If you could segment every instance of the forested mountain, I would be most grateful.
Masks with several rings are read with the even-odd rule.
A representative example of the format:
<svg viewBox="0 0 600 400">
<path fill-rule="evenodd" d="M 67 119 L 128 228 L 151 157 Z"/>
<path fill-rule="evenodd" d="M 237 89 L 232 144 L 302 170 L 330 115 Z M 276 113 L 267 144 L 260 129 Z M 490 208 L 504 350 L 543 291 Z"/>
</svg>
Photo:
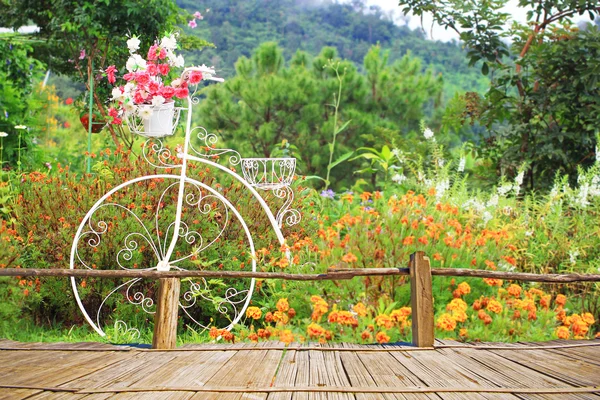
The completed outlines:
<svg viewBox="0 0 600 400">
<path fill-rule="evenodd" d="M 200 3 L 196 0 L 177 0 L 178 5 L 191 12 L 200 11 L 204 18 L 194 30 L 189 29 L 189 33 L 194 33 L 214 43 L 216 48 L 206 49 L 191 58 L 195 61 L 215 65 L 225 77 L 234 75 L 234 62 L 241 56 L 249 57 L 260 44 L 267 41 L 277 42 L 282 49 L 285 59 L 289 60 L 297 50 L 303 50 L 312 55 L 317 55 L 325 45 L 336 47 L 340 57 L 353 61 L 359 66 L 363 64 L 363 59 L 371 46 L 379 43 L 383 49 L 390 49 L 390 62 L 401 58 L 408 52 L 422 59 L 424 68 L 433 67 L 435 74 L 442 74 L 446 85 L 445 92 L 449 94 L 455 91 L 483 90 L 487 83 L 476 68 L 468 67 L 465 52 L 456 41 L 448 43 L 426 40 L 421 31 L 394 24 L 391 16 L 377 6 L 365 6 L 365 0 L 354 0 L 349 5 L 330 0 L 205 0 Z"/>
</svg>

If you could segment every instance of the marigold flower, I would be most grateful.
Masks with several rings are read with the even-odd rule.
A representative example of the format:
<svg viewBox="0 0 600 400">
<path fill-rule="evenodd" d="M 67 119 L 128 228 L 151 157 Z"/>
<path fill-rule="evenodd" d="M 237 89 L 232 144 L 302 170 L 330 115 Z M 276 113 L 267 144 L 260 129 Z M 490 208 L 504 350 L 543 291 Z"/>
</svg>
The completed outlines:
<svg viewBox="0 0 600 400">
<path fill-rule="evenodd" d="M 289 316 L 285 313 L 281 311 L 277 311 L 273 313 L 273 321 L 274 321 L 278 324 L 284 325 L 288 323 L 289 321 Z"/>
<path fill-rule="evenodd" d="M 352 313 L 348 311 L 338 311 L 337 314 L 336 322 L 341 325 L 358 326 L 358 321 Z"/>
<path fill-rule="evenodd" d="M 465 312 L 468 308 L 467 303 L 463 300 L 459 298 L 455 298 L 447 305 L 446 309 L 449 311 L 461 311 Z"/>
<path fill-rule="evenodd" d="M 342 261 L 346 262 L 347 263 L 352 263 L 357 261 L 358 259 L 352 252 L 348 253 L 342 257 Z"/>
<path fill-rule="evenodd" d="M 361 335 L 361 338 L 363 341 L 372 340 L 372 335 L 368 330 L 364 330 Z"/>
<path fill-rule="evenodd" d="M 247 318 L 251 318 L 256 320 L 260 319 L 262 315 L 262 310 L 261 312 L 260 308 L 253 306 L 249 307 L 248 307 L 246 311 L 246 316 Z"/>
<path fill-rule="evenodd" d="M 273 313 L 271 312 L 267 312 L 265 315 L 265 322 L 269 323 L 273 321 Z"/>
<path fill-rule="evenodd" d="M 232 343 L 236 342 L 235 341 L 235 337 L 233 333 L 229 331 L 225 330 L 222 330 L 221 337 L 222 337 L 224 341 L 228 341 Z"/>
<path fill-rule="evenodd" d="M 492 312 L 496 314 L 498 314 L 502 312 L 503 308 L 501 303 L 494 299 L 490 299 L 486 308 L 487 310 Z"/>
<path fill-rule="evenodd" d="M 498 287 L 502 286 L 503 282 L 503 281 L 499 279 L 489 278 L 485 278 L 483 279 L 486 284 L 493 287 L 494 286 L 498 286 Z"/>
<path fill-rule="evenodd" d="M 292 318 L 296 316 L 296 312 L 294 308 L 290 308 L 288 311 L 288 314 L 289 318 Z"/>
<path fill-rule="evenodd" d="M 376 341 L 381 344 L 386 343 L 388 343 L 390 340 L 390 336 L 388 336 L 385 332 L 381 331 L 376 334 Z"/>
<path fill-rule="evenodd" d="M 279 299 L 276 305 L 277 310 L 281 312 L 287 312 L 289 309 L 289 304 L 287 300 L 287 298 L 283 298 Z"/>
<path fill-rule="evenodd" d="M 448 313 L 443 313 L 438 319 L 436 325 L 439 329 L 441 329 L 445 331 L 453 331 L 456 327 L 456 320 Z"/>
<path fill-rule="evenodd" d="M 459 284 L 457 289 L 464 295 L 469 294 L 471 291 L 471 289 L 468 283 L 466 282 L 462 282 Z"/>
<path fill-rule="evenodd" d="M 380 314 L 375 318 L 375 322 L 377 326 L 382 327 L 389 329 L 393 327 L 394 326 L 394 322 L 390 316 L 385 314 Z"/>
<path fill-rule="evenodd" d="M 456 310 L 451 313 L 451 314 L 454 319 L 458 322 L 465 322 L 467 319 L 467 313 L 461 310 Z"/>
<path fill-rule="evenodd" d="M 459 331 L 459 336 L 464 338 L 468 337 L 468 330 L 465 328 L 461 328 Z"/>
<path fill-rule="evenodd" d="M 307 326 L 307 333 L 309 337 L 314 338 L 315 338 L 325 334 L 325 329 L 319 325 L 315 323 L 312 323 Z"/>
<path fill-rule="evenodd" d="M 292 330 L 283 330 L 280 334 L 279 336 L 279 340 L 284 343 L 287 344 L 289 344 L 293 342 L 294 340 L 294 336 L 291 331 Z"/>
<path fill-rule="evenodd" d="M 271 332 L 269 330 L 263 329 L 259 329 L 257 332 L 258 337 L 260 338 L 267 339 L 271 336 Z"/>
<path fill-rule="evenodd" d="M 512 296 L 517 298 L 521 297 L 522 288 L 518 285 L 516 284 L 512 284 L 507 288 L 507 292 Z"/>
<path fill-rule="evenodd" d="M 412 245 L 414 242 L 414 236 L 407 236 L 403 241 L 403 245 Z"/>
<path fill-rule="evenodd" d="M 215 339 L 222 335 L 221 334 L 220 330 L 215 327 L 216 326 L 212 326 L 209 331 L 209 337 L 213 339 Z"/>
<path fill-rule="evenodd" d="M 583 321 L 587 324 L 591 326 L 592 325 L 595 323 L 595 319 L 593 315 L 591 313 L 587 312 L 581 315 Z"/>
<path fill-rule="evenodd" d="M 248 335 L 248 339 L 253 342 L 255 343 L 258 342 L 259 338 L 257 334 L 258 333 L 252 333 Z"/>
<path fill-rule="evenodd" d="M 530 310 L 528 314 L 528 320 L 530 321 L 537 320 L 537 315 L 536 310 Z"/>
<path fill-rule="evenodd" d="M 555 303 L 559 306 L 565 306 L 566 302 L 566 296 L 562 294 L 558 294 L 555 299 Z"/>
<path fill-rule="evenodd" d="M 390 316 L 394 322 L 403 322 L 407 320 L 408 316 L 410 316 L 412 311 L 410 307 L 402 307 L 402 308 L 394 310 L 390 313 Z"/>
<path fill-rule="evenodd" d="M 360 317 L 365 317 L 367 314 L 367 309 L 365 305 L 361 302 L 360 302 L 355 305 L 352 308 L 355 313 Z"/>
<path fill-rule="evenodd" d="M 570 338 L 570 333 L 569 328 L 564 326 L 561 326 L 556 329 L 555 334 L 559 339 L 565 339 L 565 340 Z"/>
</svg>

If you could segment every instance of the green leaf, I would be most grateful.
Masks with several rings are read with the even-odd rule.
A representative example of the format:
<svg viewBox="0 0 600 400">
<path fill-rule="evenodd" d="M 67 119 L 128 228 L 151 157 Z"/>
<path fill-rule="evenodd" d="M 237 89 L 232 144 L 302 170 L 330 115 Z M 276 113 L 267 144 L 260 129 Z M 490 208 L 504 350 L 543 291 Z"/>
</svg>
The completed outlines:
<svg viewBox="0 0 600 400">
<path fill-rule="evenodd" d="M 330 164 L 329 169 L 332 169 L 339 164 L 347 160 L 354 152 L 352 151 L 341 156 L 336 160 Z"/>
<path fill-rule="evenodd" d="M 347 127 L 352 120 L 348 120 L 348 121 L 344 123 L 341 127 L 337 129 L 335 133 L 336 135 L 338 134 L 347 128 Z"/>
</svg>

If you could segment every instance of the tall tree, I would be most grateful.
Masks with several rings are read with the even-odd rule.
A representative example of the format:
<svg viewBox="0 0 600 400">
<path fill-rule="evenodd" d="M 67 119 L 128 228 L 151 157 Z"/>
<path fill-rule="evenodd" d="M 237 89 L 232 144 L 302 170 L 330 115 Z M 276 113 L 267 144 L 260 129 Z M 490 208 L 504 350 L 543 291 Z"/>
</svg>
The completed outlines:
<svg viewBox="0 0 600 400">
<path fill-rule="evenodd" d="M 528 163 L 527 181 L 530 188 L 544 187 L 552 181 L 556 172 L 567 173 L 575 177 L 579 165 L 592 162 L 589 156 L 594 152 L 595 133 L 600 121 L 598 114 L 591 112 L 600 101 L 600 89 L 596 75 L 600 64 L 598 56 L 598 34 L 595 26 L 581 32 L 571 27 L 570 17 L 586 14 L 593 20 L 600 10 L 597 0 L 519 0 L 519 7 L 527 11 L 528 25 L 513 24 L 512 30 L 503 30 L 511 16 L 501 10 L 508 0 L 445 0 L 437 3 L 424 0 L 401 0 L 399 4 L 417 15 L 430 12 L 436 22 L 459 33 L 467 49 L 471 65 L 481 61 L 483 74 L 493 71 L 490 89 L 485 97 L 476 108 L 479 119 L 490 129 L 495 145 L 493 151 L 500 154 L 500 168 L 515 171 L 522 162 Z M 510 38 L 512 45 L 505 43 Z"/>
</svg>

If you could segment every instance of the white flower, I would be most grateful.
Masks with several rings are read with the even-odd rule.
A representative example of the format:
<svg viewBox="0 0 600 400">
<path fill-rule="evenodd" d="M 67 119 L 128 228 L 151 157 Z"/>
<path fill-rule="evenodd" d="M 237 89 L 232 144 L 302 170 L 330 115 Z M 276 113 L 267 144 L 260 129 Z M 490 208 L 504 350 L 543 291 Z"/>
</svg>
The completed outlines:
<svg viewBox="0 0 600 400">
<path fill-rule="evenodd" d="M 486 224 L 493 218 L 492 214 L 488 211 L 485 211 L 482 216 L 482 218 L 484 222 L 484 224 Z"/>
<path fill-rule="evenodd" d="M 131 55 L 126 64 L 126 69 L 130 72 L 134 72 L 140 70 L 145 70 L 147 66 L 146 60 L 143 59 L 140 55 L 136 54 L 132 55 L 132 57 Z"/>
<path fill-rule="evenodd" d="M 600 150 L 598 146 L 595 147 L 595 152 L 596 162 L 599 163 L 600 163 Z"/>
<path fill-rule="evenodd" d="M 575 203 L 579 205 L 580 207 L 584 208 L 590 204 L 588 200 L 588 196 L 590 188 L 589 184 L 586 182 L 579 187 L 579 192 L 575 200 Z"/>
<path fill-rule="evenodd" d="M 160 45 L 163 48 L 168 51 L 173 51 L 176 49 L 177 45 L 177 41 L 175 35 L 171 34 L 173 35 L 163 37 L 161 40 Z"/>
<path fill-rule="evenodd" d="M 123 93 L 121 92 L 120 88 L 116 87 L 112 89 L 112 100 L 116 101 L 120 101 L 123 97 Z"/>
<path fill-rule="evenodd" d="M 132 53 L 133 53 L 139 49 L 140 44 L 140 40 L 135 36 L 134 36 L 128 40 L 127 41 L 127 46 L 131 54 Z"/>
<path fill-rule="evenodd" d="M 445 162 L 446 161 L 442 158 L 441 158 L 437 160 L 437 163 L 440 168 L 444 166 Z"/>
<path fill-rule="evenodd" d="M 579 251 L 575 250 L 573 251 L 569 251 L 570 263 L 572 264 L 576 264 L 577 260 L 577 258 L 579 255 L 580 254 Z"/>
<path fill-rule="evenodd" d="M 8 135 L 8 133 L 4 132 L 0 132 L 0 137 L 7 137 Z"/>
<path fill-rule="evenodd" d="M 529 231 L 525 231 L 525 236 L 529 237 L 533 236 L 534 231 L 532 230 L 527 230 Z"/>
<path fill-rule="evenodd" d="M 19 130 L 23 130 L 27 129 L 27 126 L 23 125 L 18 125 L 14 126 L 14 128 Z"/>
<path fill-rule="evenodd" d="M 137 107 L 136 107 L 134 103 L 130 101 L 128 101 L 123 103 L 123 108 L 126 114 L 131 114 L 135 112 Z"/>
<path fill-rule="evenodd" d="M 461 157 L 459 163 L 457 170 L 459 172 L 463 172 L 465 169 L 466 163 L 466 159 L 465 157 Z"/>
<path fill-rule="evenodd" d="M 430 128 L 426 128 L 423 133 L 424 136 L 426 140 L 433 138 L 434 134 L 434 133 Z"/>
<path fill-rule="evenodd" d="M 524 171 L 521 171 L 515 178 L 515 185 L 520 187 L 522 185 L 524 177 Z"/>
<path fill-rule="evenodd" d="M 185 63 L 184 59 L 182 55 L 178 55 L 174 61 L 173 60 L 173 65 L 176 67 L 180 68 L 184 66 L 185 64 Z"/>
<path fill-rule="evenodd" d="M 506 184 L 508 185 L 504 185 L 498 188 L 497 191 L 500 196 L 504 196 L 509 192 L 511 191 L 513 187 L 512 184 Z"/>
<path fill-rule="evenodd" d="M 165 102 L 165 98 L 163 96 L 157 95 L 158 96 L 154 96 L 152 100 L 152 105 L 155 106 L 160 106 Z"/>
<path fill-rule="evenodd" d="M 448 190 L 450 186 L 448 178 L 437 183 L 435 187 L 436 193 L 436 199 L 439 201 L 443 196 L 446 190 Z"/>
<path fill-rule="evenodd" d="M 142 119 L 147 120 L 152 116 L 153 112 L 152 108 L 150 107 L 140 107 L 139 111 L 138 109 L 138 114 Z"/>
<path fill-rule="evenodd" d="M 487 204 L 487 207 L 494 207 L 498 205 L 499 197 L 497 194 L 493 194 Z"/>
<path fill-rule="evenodd" d="M 408 178 L 405 175 L 396 173 L 391 178 L 392 181 L 398 184 L 400 184 Z"/>
</svg>

